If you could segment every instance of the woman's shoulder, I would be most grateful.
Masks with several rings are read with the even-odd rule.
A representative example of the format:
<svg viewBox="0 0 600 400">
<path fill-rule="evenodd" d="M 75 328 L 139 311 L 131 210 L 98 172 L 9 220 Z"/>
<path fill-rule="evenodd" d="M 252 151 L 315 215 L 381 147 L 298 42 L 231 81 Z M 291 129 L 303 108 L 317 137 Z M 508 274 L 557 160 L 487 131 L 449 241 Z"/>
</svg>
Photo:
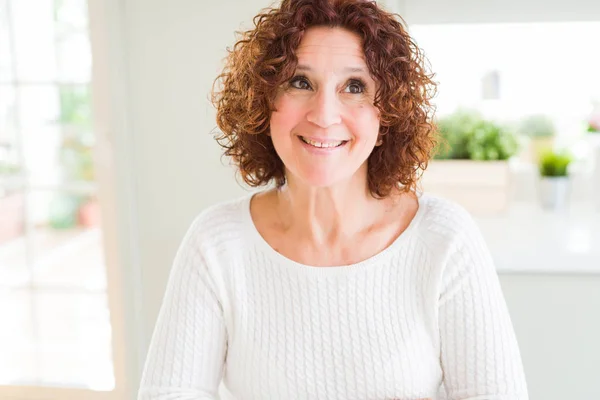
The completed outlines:
<svg viewBox="0 0 600 400">
<path fill-rule="evenodd" d="M 228 220 L 241 218 L 245 207 L 249 204 L 252 194 L 248 193 L 234 198 L 220 201 L 205 208 L 197 214 L 196 219 L 207 222 L 212 220 L 221 222 Z"/>
<path fill-rule="evenodd" d="M 247 223 L 247 210 L 252 194 L 248 194 L 234 198 L 222 201 L 209 206 L 204 209 L 196 215 L 191 224 L 188 234 L 202 240 L 202 242 L 213 242 L 218 243 L 228 239 L 238 236 L 244 231 L 244 227 Z"/>
<path fill-rule="evenodd" d="M 479 234 L 479 229 L 472 215 L 461 205 L 450 199 L 429 193 L 422 193 L 419 198 L 420 208 L 423 208 L 422 220 L 420 223 L 420 230 L 423 235 L 446 241 L 456 241 L 470 236 L 474 234 Z"/>
</svg>

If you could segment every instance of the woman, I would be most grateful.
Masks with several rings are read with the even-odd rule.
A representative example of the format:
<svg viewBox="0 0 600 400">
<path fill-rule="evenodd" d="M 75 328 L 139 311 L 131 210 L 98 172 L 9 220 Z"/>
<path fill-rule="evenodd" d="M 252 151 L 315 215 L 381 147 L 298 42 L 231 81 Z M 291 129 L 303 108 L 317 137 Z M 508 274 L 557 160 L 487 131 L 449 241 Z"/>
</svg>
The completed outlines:
<svg viewBox="0 0 600 400">
<path fill-rule="evenodd" d="M 255 17 L 255 29 L 245 32 L 230 53 L 214 94 L 221 143 L 247 183 L 254 186 L 276 183 L 274 188 L 209 208 L 194 221 L 177 254 L 149 352 L 140 390 L 140 399 L 216 399 L 220 382 L 222 397 L 240 399 L 528 399 L 517 343 L 489 252 L 471 217 L 455 203 L 417 192 L 418 179 L 436 144 L 430 101 L 435 86 L 425 71 L 422 55 L 399 21 L 369 0 L 284 0 L 282 4 Z"/>
</svg>

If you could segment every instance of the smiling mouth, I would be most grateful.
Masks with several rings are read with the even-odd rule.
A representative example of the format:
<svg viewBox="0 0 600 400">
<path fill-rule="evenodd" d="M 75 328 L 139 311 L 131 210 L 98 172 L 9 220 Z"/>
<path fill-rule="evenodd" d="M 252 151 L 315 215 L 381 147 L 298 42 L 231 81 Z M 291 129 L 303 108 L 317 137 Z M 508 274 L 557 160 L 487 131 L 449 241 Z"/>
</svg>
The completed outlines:
<svg viewBox="0 0 600 400">
<path fill-rule="evenodd" d="M 348 142 L 347 140 L 328 142 L 321 142 L 309 139 L 302 136 L 299 136 L 300 140 L 306 144 L 316 148 L 321 148 L 325 149 L 330 148 L 335 148 L 343 146 L 344 144 Z"/>
</svg>

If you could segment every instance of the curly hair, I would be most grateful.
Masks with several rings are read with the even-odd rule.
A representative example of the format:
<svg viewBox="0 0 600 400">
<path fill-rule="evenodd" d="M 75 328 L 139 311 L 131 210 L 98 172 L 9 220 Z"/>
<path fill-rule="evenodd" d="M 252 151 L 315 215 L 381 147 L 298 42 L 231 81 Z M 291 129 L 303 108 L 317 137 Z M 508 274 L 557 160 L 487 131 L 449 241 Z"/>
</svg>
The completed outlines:
<svg viewBox="0 0 600 400">
<path fill-rule="evenodd" d="M 297 63 L 296 51 L 307 29 L 318 26 L 339 27 L 355 33 L 361 37 L 365 59 L 371 75 L 378 85 L 374 103 L 381 113 L 379 134 L 384 144 L 375 147 L 368 159 L 368 183 L 370 192 L 375 196 L 386 197 L 397 187 L 403 191 L 416 190 L 421 173 L 425 170 L 438 140 L 433 120 L 434 108 L 430 101 L 435 94 L 436 86 L 427 70 L 427 62 L 422 52 L 407 32 L 400 16 L 386 12 L 370 0 L 283 0 L 279 8 L 267 8 L 254 18 L 254 29 L 239 33 L 238 41 L 229 49 L 223 72 L 215 80 L 212 91 L 212 101 L 217 111 L 217 124 L 221 132 L 216 139 L 224 149 L 224 155 L 230 156 L 247 184 L 254 187 L 267 184 L 274 180 L 278 187 L 285 185 L 285 167 L 276 152 L 269 133 L 271 115 L 279 87 L 293 77 Z"/>
</svg>

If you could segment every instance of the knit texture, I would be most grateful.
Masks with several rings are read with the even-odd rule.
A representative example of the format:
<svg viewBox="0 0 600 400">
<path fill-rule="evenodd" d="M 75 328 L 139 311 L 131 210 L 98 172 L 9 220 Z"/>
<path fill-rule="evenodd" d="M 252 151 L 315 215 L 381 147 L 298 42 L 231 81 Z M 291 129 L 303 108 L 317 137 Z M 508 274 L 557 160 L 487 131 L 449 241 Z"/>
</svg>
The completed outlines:
<svg viewBox="0 0 600 400">
<path fill-rule="evenodd" d="M 391 245 L 377 255 L 357 264 L 334 267 L 311 267 L 294 262 L 273 250 L 254 227 L 249 209 L 251 195 L 211 207 L 197 217 L 185 236 L 175 259 L 145 365 L 138 400 L 251 399 L 402 399 L 523 400 L 528 398 L 519 350 L 491 256 L 474 221 L 464 209 L 452 202 L 429 195 L 419 196 L 419 210 L 409 226 Z"/>
</svg>

